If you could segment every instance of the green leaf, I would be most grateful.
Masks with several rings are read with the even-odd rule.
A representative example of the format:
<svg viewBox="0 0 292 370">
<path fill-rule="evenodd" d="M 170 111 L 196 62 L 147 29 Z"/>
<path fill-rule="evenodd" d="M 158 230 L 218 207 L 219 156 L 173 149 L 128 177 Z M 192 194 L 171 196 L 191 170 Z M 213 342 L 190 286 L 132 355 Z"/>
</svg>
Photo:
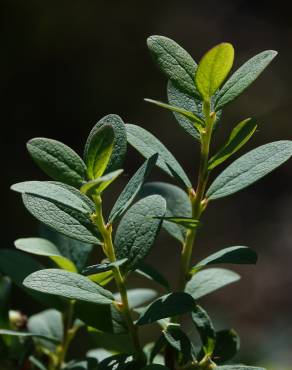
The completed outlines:
<svg viewBox="0 0 292 370">
<path fill-rule="evenodd" d="M 51 258 L 60 268 L 73 272 L 77 272 L 76 267 L 72 261 L 61 255 L 61 254 L 55 245 L 48 240 L 41 238 L 20 238 L 22 239 L 17 239 L 14 243 L 17 249 L 21 250 L 25 252 L 37 255 L 46 256 Z"/>
<path fill-rule="evenodd" d="M 79 188 L 86 179 L 87 175 L 86 166 L 83 161 L 76 152 L 61 142 L 55 140 L 44 138 L 33 138 L 27 144 L 27 148 L 32 158 L 45 173 L 53 179 L 73 186 Z"/>
<path fill-rule="evenodd" d="M 0 327 L 3 328 L 9 328 L 10 324 L 9 323 L 9 304 L 11 295 L 12 285 L 11 279 L 7 276 L 1 276 L 0 274 Z"/>
<path fill-rule="evenodd" d="M 181 354 L 183 356 L 183 360 L 182 364 L 186 364 L 192 358 L 191 353 L 191 343 L 188 337 L 183 331 L 180 327 L 180 325 L 174 324 L 170 324 L 166 327 L 168 328 L 162 332 L 168 344 Z"/>
<path fill-rule="evenodd" d="M 250 366 L 242 365 L 227 365 L 223 366 L 219 366 L 215 368 L 218 370 L 266 370 L 263 368 Z"/>
<path fill-rule="evenodd" d="M 177 213 L 184 217 L 191 217 L 192 213 L 190 201 L 185 191 L 174 185 L 168 183 L 160 182 L 151 182 L 144 185 L 141 192 L 138 196 L 143 197 L 148 195 L 159 194 L 166 200 L 167 206 L 165 217 L 174 217 Z M 163 221 L 163 228 L 172 236 L 178 240 L 183 243 L 186 235 L 186 229 L 183 227 L 172 223 L 168 221 Z"/>
<path fill-rule="evenodd" d="M 106 125 L 107 126 L 111 126 L 114 132 L 114 140 L 112 152 L 108 165 L 106 169 L 105 174 L 121 168 L 123 164 L 126 153 L 127 147 L 127 136 L 124 121 L 117 115 L 113 114 L 109 114 L 98 121 L 91 131 L 88 137 L 85 147 L 84 153 L 84 157 L 87 158 L 88 152 L 91 145 L 92 141 L 95 136 L 97 131 L 102 127 Z"/>
<path fill-rule="evenodd" d="M 112 294 L 98 285 L 92 282 L 87 278 L 81 275 L 63 270 L 57 269 L 45 269 L 43 270 L 37 271 L 26 277 L 23 283 L 25 287 L 42 292 L 47 294 L 51 294 L 71 299 L 99 304 L 110 304 L 113 300 Z"/>
<path fill-rule="evenodd" d="M 22 283 L 26 276 L 36 271 L 40 270 L 45 267 L 37 261 L 30 257 L 30 256 L 11 249 L 0 249 L 0 271 L 5 275 L 10 277 L 13 283 L 21 289 L 24 289 L 24 287 Z M 25 289 L 25 291 L 36 300 L 40 302 L 46 306 L 51 307 L 62 310 L 64 308 L 64 304 L 60 298 L 52 296 L 48 296 L 45 294 Z M 21 268 L 16 268 L 16 266 L 21 266 Z"/>
<path fill-rule="evenodd" d="M 202 97 L 204 101 L 209 101 L 210 99 L 215 93 L 219 88 L 226 78 L 232 67 L 234 58 L 234 50 L 232 45 L 228 43 L 221 43 L 208 51 L 203 57 L 198 66 L 195 77 L 196 86 Z"/>
<path fill-rule="evenodd" d="M 141 263 L 139 266 L 139 268 L 135 270 L 135 272 L 147 278 L 148 279 L 152 280 L 164 287 L 166 290 L 170 290 L 170 287 L 168 282 L 165 278 L 158 270 L 154 268 L 150 265 L 149 264 Z"/>
<path fill-rule="evenodd" d="M 100 194 L 124 171 L 121 169 L 109 173 L 105 175 L 94 180 L 88 182 L 83 185 L 80 190 L 83 193 L 90 196 Z"/>
<path fill-rule="evenodd" d="M 141 370 L 169 370 L 169 368 L 163 365 L 157 364 L 152 364 L 148 365 Z"/>
<path fill-rule="evenodd" d="M 199 299 L 206 295 L 211 293 L 227 285 L 235 282 L 239 280 L 240 276 L 236 273 L 230 270 L 219 268 L 211 268 L 201 271 L 195 274 L 187 284 L 185 289 L 186 293 L 190 294 L 195 300 Z"/>
<path fill-rule="evenodd" d="M 108 284 L 114 278 L 113 271 L 104 271 L 106 272 L 101 272 L 90 275 L 87 275 L 90 280 L 94 282 L 100 284 L 98 285 L 104 286 Z"/>
<path fill-rule="evenodd" d="M 241 121 L 232 131 L 227 141 L 219 151 L 209 160 L 208 165 L 208 169 L 210 170 L 222 163 L 241 148 L 251 137 L 254 133 L 256 131 L 257 125 L 253 119 L 249 118 L 248 119 Z"/>
<path fill-rule="evenodd" d="M 144 129 L 138 126 L 131 124 L 126 124 L 127 134 L 127 138 L 129 143 L 141 154 L 146 158 L 150 158 L 153 154 L 158 153 L 159 155 L 156 165 L 169 175 L 176 178 L 184 184 L 187 188 L 191 188 L 191 183 L 184 171 L 180 165 L 174 157 L 162 143 L 153 135 Z"/>
<path fill-rule="evenodd" d="M 257 260 L 257 256 L 256 252 L 249 248 L 244 246 L 234 246 L 232 247 L 225 248 L 209 256 L 198 263 L 192 268 L 191 272 L 193 273 L 208 265 L 217 264 L 256 264 Z"/>
<path fill-rule="evenodd" d="M 212 354 L 215 347 L 216 337 L 215 329 L 214 328 L 211 320 L 209 316 L 205 310 L 200 306 L 198 305 L 197 304 L 192 312 L 192 320 L 196 327 L 200 336 L 203 346 L 204 353 L 210 355 Z"/>
<path fill-rule="evenodd" d="M 124 334 L 117 334 L 107 333 L 97 330 L 93 328 L 89 327 L 88 330 L 90 336 L 93 340 L 95 346 L 106 350 L 110 351 L 108 356 L 111 355 L 110 352 L 114 352 L 131 353 L 134 351 L 130 337 L 128 333 Z M 90 353 L 90 357 L 92 357 Z M 101 360 L 99 357 L 99 361 Z M 92 352 L 94 351 L 89 351 Z"/>
<path fill-rule="evenodd" d="M 134 308 L 139 307 L 146 304 L 147 303 L 151 300 L 152 300 L 157 296 L 157 292 L 155 290 L 146 288 L 141 288 L 137 289 L 128 289 L 127 293 L 128 295 L 129 304 L 130 308 Z M 114 294 L 115 300 L 120 301 L 121 301 L 121 298 L 119 293 L 115 293 L 117 294 Z"/>
<path fill-rule="evenodd" d="M 147 102 L 154 104 L 158 106 L 180 114 L 184 116 L 186 118 L 191 121 L 192 125 L 196 128 L 199 133 L 204 125 L 204 121 L 193 113 L 192 112 L 179 107 L 170 105 L 162 102 L 146 98 L 148 99 L 143 99 Z"/>
<path fill-rule="evenodd" d="M 97 244 L 101 244 L 99 237 L 99 231 L 92 222 L 89 216 L 84 214 L 84 213 L 63 205 L 38 197 L 25 194 L 23 196 L 23 201 L 25 206 L 31 214 L 43 223 L 57 231 L 69 237 L 86 243 Z M 92 214 L 94 213 L 94 209 L 92 209 Z"/>
<path fill-rule="evenodd" d="M 211 200 L 216 199 L 230 195 L 250 185 L 266 175 L 278 167 L 286 161 L 292 156 L 292 141 L 286 141 L 278 141 L 263 145 L 247 153 L 235 161 L 220 174 L 211 185 L 207 192 L 206 196 Z"/>
<path fill-rule="evenodd" d="M 174 41 L 166 37 L 153 35 L 147 39 L 147 45 L 158 66 L 165 75 L 174 83 L 179 86 L 182 91 L 192 96 L 199 96 L 194 84 L 194 77 L 197 65 L 190 55 L 180 46 Z"/>
<path fill-rule="evenodd" d="M 240 339 L 237 333 L 232 329 L 230 330 L 223 330 L 216 333 L 216 345 L 213 353 L 213 357 L 216 358 L 216 363 L 220 364 L 225 362 L 231 359 L 235 356 L 238 351 L 240 347 Z"/>
<path fill-rule="evenodd" d="M 113 222 L 116 218 L 122 215 L 124 211 L 128 208 L 140 190 L 144 182 L 147 178 L 155 165 L 158 158 L 158 154 L 154 154 L 146 160 L 133 176 L 123 190 L 113 207 L 110 214 L 109 218 L 109 222 Z"/>
<path fill-rule="evenodd" d="M 179 107 L 187 111 L 191 112 L 202 119 L 200 116 L 200 112 L 199 108 L 196 103 L 196 100 L 191 96 L 183 92 L 176 86 L 170 81 L 168 81 L 167 89 L 168 101 L 171 106 Z M 180 126 L 189 134 L 197 140 L 200 140 L 200 135 L 198 131 L 192 124 L 189 119 L 182 114 L 173 111 L 175 117 Z"/>
<path fill-rule="evenodd" d="M 198 228 L 201 224 L 197 219 L 180 217 L 155 217 L 161 219 L 164 221 L 170 222 L 184 227 L 187 229 L 194 229 Z"/>
<path fill-rule="evenodd" d="M 226 105 L 242 94 L 247 87 L 254 82 L 257 78 L 277 55 L 277 52 L 272 50 L 267 50 L 255 56 L 248 61 L 237 70 L 224 85 L 220 91 L 216 99 L 216 111 L 223 108 Z"/>
<path fill-rule="evenodd" d="M 12 330 L 0 329 L 0 335 L 5 335 L 23 337 L 34 337 L 47 340 L 52 342 L 58 344 L 60 343 L 58 339 L 56 338 L 43 335 L 36 334 L 28 332 L 24 332 Z"/>
<path fill-rule="evenodd" d="M 157 216 L 159 217 L 164 215 L 166 208 L 166 202 L 160 195 L 154 195 L 142 199 L 133 205 L 127 212 L 122 219 L 117 229 L 115 237 L 115 247 L 117 259 L 129 258 L 127 268 L 131 270 L 135 269 L 149 253 L 159 231 L 161 224 L 161 220 L 154 219 L 153 217 Z"/>
<path fill-rule="evenodd" d="M 109 263 L 103 263 L 90 266 L 86 267 L 82 272 L 83 275 L 90 275 L 103 272 L 115 270 L 114 269 L 121 266 L 125 264 L 128 260 L 129 259 L 125 258 L 124 259 Z"/>
<path fill-rule="evenodd" d="M 28 359 L 30 360 L 28 361 L 38 369 L 41 370 L 47 370 L 47 368 L 35 357 L 31 355 L 30 355 Z"/>
<path fill-rule="evenodd" d="M 98 366 L 98 370 L 134 370 L 139 368 L 139 366 L 137 362 L 133 360 L 133 356 L 126 354 L 116 354 L 101 361 Z"/>
<path fill-rule="evenodd" d="M 144 310 L 141 314 L 136 324 L 142 326 L 140 325 L 150 324 L 164 318 L 171 317 L 184 314 L 193 310 L 195 303 L 193 299 L 189 294 L 182 292 L 175 292 L 163 296 L 159 298 L 153 302 L 147 307 Z"/>
</svg>

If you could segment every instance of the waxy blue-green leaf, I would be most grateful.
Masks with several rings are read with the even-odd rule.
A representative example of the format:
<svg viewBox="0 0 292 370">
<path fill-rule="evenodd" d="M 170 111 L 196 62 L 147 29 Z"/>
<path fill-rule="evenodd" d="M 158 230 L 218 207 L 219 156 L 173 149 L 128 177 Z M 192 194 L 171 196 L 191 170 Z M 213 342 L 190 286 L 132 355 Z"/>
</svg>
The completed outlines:
<svg viewBox="0 0 292 370">
<path fill-rule="evenodd" d="M 162 286 L 167 290 L 170 290 L 170 287 L 168 282 L 164 276 L 156 269 L 150 265 L 145 263 L 141 263 L 139 266 L 139 268 L 135 270 L 135 272 L 153 281 L 154 281 Z"/>
<path fill-rule="evenodd" d="M 121 169 L 109 173 L 105 175 L 94 180 L 92 180 L 86 183 L 81 187 L 80 191 L 85 194 L 90 196 L 93 195 L 97 195 L 102 193 L 116 178 L 122 174 L 123 170 Z"/>
<path fill-rule="evenodd" d="M 205 270 L 200 271 L 194 275 L 192 277 L 188 282 L 186 286 L 185 292 L 189 294 L 196 300 L 202 298 L 202 297 L 239 280 L 240 276 L 236 273 L 230 270 L 225 269 L 221 268 L 210 268 Z"/>
<path fill-rule="evenodd" d="M 198 105 L 201 105 L 201 103 L 193 98 L 193 97 L 183 92 L 176 86 L 170 81 L 168 81 L 167 90 L 168 101 L 171 106 L 175 106 L 187 111 L 191 112 L 202 119 L 200 116 L 200 110 Z M 174 116 L 181 127 L 189 134 L 197 140 L 200 140 L 200 134 L 198 131 L 190 121 L 190 120 L 183 115 L 177 112 L 173 111 Z"/>
<path fill-rule="evenodd" d="M 194 299 L 188 294 L 183 292 L 175 292 L 163 296 L 152 302 L 149 306 L 144 309 L 136 323 L 137 325 L 141 325 L 150 324 L 164 318 L 172 317 L 184 314 L 188 312 L 192 311 L 195 305 Z"/>
<path fill-rule="evenodd" d="M 149 253 L 159 231 L 162 221 L 152 217 L 161 217 L 165 214 L 166 208 L 166 202 L 160 195 L 153 195 L 142 199 L 133 205 L 127 212 L 122 219 L 117 229 L 115 237 L 115 247 L 117 259 L 128 258 L 127 268 L 131 270 L 135 269 Z"/>
<path fill-rule="evenodd" d="M 213 354 L 214 358 L 216 358 L 216 363 L 219 364 L 223 363 L 230 360 L 231 359 L 235 356 L 238 351 L 240 347 L 240 339 L 237 333 L 232 329 L 228 330 L 222 330 L 216 333 L 216 343 L 215 348 Z"/>
<path fill-rule="evenodd" d="M 249 118 L 244 120 L 237 125 L 232 131 L 227 141 L 219 151 L 209 160 L 208 165 L 208 169 L 210 170 L 216 167 L 227 159 L 233 154 L 239 150 L 252 136 L 256 130 L 257 125 L 253 119 Z"/>
<path fill-rule="evenodd" d="M 71 299 L 99 304 L 110 304 L 114 301 L 113 295 L 109 291 L 94 283 L 87 278 L 81 275 L 63 270 L 57 269 L 46 269 L 37 271 L 26 277 L 23 283 L 25 287 L 47 294 L 51 294 Z"/>
<path fill-rule="evenodd" d="M 196 305 L 191 315 L 192 316 L 192 320 L 196 327 L 200 336 L 202 342 L 203 348 L 204 353 L 210 355 L 212 354 L 215 347 L 216 339 L 216 333 L 214 327 L 210 318 L 206 311 L 200 306 Z"/>
<path fill-rule="evenodd" d="M 123 213 L 129 206 L 136 196 L 155 165 L 158 158 L 158 154 L 154 154 L 146 160 L 143 164 L 132 177 L 121 193 L 113 207 L 110 214 L 109 218 L 109 222 L 113 222 L 116 218 L 122 215 Z"/>
<path fill-rule="evenodd" d="M 187 188 L 191 188 L 191 183 L 184 171 L 180 165 L 174 157 L 162 143 L 153 135 L 144 129 L 138 126 L 131 124 L 126 124 L 128 142 L 141 154 L 146 158 L 150 157 L 157 152 L 159 156 L 156 165 L 169 175 L 172 177 L 175 177 L 184 184 Z"/>
<path fill-rule="evenodd" d="M 243 65 L 232 75 L 219 92 L 217 96 L 215 105 L 216 111 L 222 109 L 226 105 L 231 102 L 244 92 L 245 89 L 257 79 L 257 78 L 277 55 L 277 52 L 272 50 L 267 50 L 255 56 L 249 60 Z"/>
<path fill-rule="evenodd" d="M 194 229 L 198 228 L 201 224 L 197 219 L 181 217 L 161 217 L 162 220 L 182 226 L 187 229 Z"/>
<path fill-rule="evenodd" d="M 105 126 L 111 126 L 114 132 L 114 140 L 112 152 L 108 165 L 105 171 L 105 173 L 111 172 L 118 169 L 122 168 L 122 167 L 126 153 L 127 147 L 127 136 L 124 121 L 117 115 L 113 114 L 109 114 L 98 121 L 93 128 L 90 133 L 87 140 L 85 147 L 84 154 L 85 159 L 92 141 L 97 132 L 101 127 Z"/>
<path fill-rule="evenodd" d="M 266 175 L 278 167 L 286 161 L 292 156 L 292 141 L 284 141 L 278 141 L 263 145 L 247 153 L 235 161 L 220 174 L 211 185 L 206 194 L 207 198 L 211 200 L 216 199 L 230 195 L 250 185 Z"/>
<path fill-rule="evenodd" d="M 197 88 L 200 93 L 204 101 L 209 101 L 222 84 L 226 78 L 232 67 L 234 58 L 234 50 L 232 45 L 228 43 L 221 43 L 211 49 L 204 55 L 199 64 L 195 76 L 195 80 Z"/>
<path fill-rule="evenodd" d="M 158 66 L 165 75 L 174 83 L 179 86 L 182 91 L 192 96 L 200 97 L 195 87 L 194 81 L 194 77 L 197 65 L 191 56 L 180 46 L 174 41 L 166 37 L 153 35 L 147 39 L 147 45 Z"/>
<path fill-rule="evenodd" d="M 31 214 L 43 223 L 57 231 L 69 237 L 86 243 L 95 244 L 101 244 L 101 240 L 99 238 L 99 231 L 92 222 L 89 216 L 77 210 L 39 197 L 23 194 L 23 201 L 25 206 Z M 95 210 L 92 208 L 92 215 Z"/>
<path fill-rule="evenodd" d="M 249 248 L 244 246 L 234 246 L 232 247 L 224 248 L 202 260 L 193 267 L 191 271 L 193 273 L 208 265 L 217 264 L 256 264 L 257 260 L 257 256 L 256 252 Z"/>
<path fill-rule="evenodd" d="M 103 272 L 110 271 L 111 271 L 125 264 L 128 260 L 129 259 L 125 258 L 124 259 L 109 263 L 103 263 L 90 266 L 86 267 L 82 272 L 83 275 L 90 275 Z"/>
<path fill-rule="evenodd" d="M 114 142 L 114 133 L 113 128 L 109 125 L 104 125 L 98 129 L 91 135 L 89 140 L 87 144 L 85 155 L 85 162 L 87 166 L 87 170 L 88 178 L 91 180 L 97 179 L 102 176 L 108 165 L 110 158 L 112 154 Z"/>
<path fill-rule="evenodd" d="M 136 308 L 144 305 L 155 298 L 156 298 L 158 294 L 155 290 L 147 288 L 139 288 L 135 289 L 129 289 L 127 290 L 129 305 L 131 309 Z M 114 296 L 116 301 L 121 301 L 121 298 L 119 293 L 115 293 Z"/>
<path fill-rule="evenodd" d="M 181 354 L 183 357 L 183 361 L 180 361 L 180 364 L 186 364 L 192 358 L 191 354 L 191 350 L 192 346 L 190 340 L 178 324 L 169 324 L 166 329 L 162 331 L 163 334 L 168 344 Z"/>
<path fill-rule="evenodd" d="M 186 217 L 191 217 L 192 213 L 190 201 L 185 191 L 178 187 L 174 185 L 168 183 L 160 182 L 151 182 L 145 184 L 142 189 L 139 195 L 141 197 L 154 194 L 159 194 L 166 200 L 167 206 L 165 217 L 173 217 L 177 214 Z M 186 233 L 186 229 L 183 227 L 168 221 L 163 221 L 163 228 L 172 236 L 178 240 L 183 243 L 185 238 Z"/>
<path fill-rule="evenodd" d="M 83 161 L 76 152 L 61 142 L 55 140 L 44 138 L 32 138 L 27 144 L 27 148 L 32 158 L 45 173 L 53 179 L 73 186 L 79 188 L 86 179 L 87 177 L 87 173 L 86 166 Z"/>
<path fill-rule="evenodd" d="M 50 341 L 56 344 L 60 344 L 60 341 L 56 338 L 43 335 L 36 334 L 29 332 L 23 332 L 14 330 L 0 329 L 0 335 L 5 335 L 21 337 L 29 337 L 34 338 L 32 337 L 43 339 L 47 340 L 45 341 Z"/>
<path fill-rule="evenodd" d="M 53 260 L 60 268 L 73 272 L 77 272 L 76 266 L 72 261 L 65 257 L 61 254 L 56 246 L 48 240 L 41 238 L 23 238 L 17 239 L 14 243 L 16 248 L 25 252 L 33 254 L 42 256 L 46 256 Z"/>
</svg>

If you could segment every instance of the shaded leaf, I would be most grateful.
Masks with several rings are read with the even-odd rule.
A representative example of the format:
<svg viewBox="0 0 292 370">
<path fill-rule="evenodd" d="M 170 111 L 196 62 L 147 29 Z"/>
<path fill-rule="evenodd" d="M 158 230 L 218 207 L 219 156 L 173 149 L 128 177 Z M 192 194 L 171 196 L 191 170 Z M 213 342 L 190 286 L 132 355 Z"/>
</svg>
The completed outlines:
<svg viewBox="0 0 292 370">
<path fill-rule="evenodd" d="M 197 304 L 192 312 L 192 320 L 196 327 L 198 331 L 203 345 L 204 353 L 209 355 L 212 354 L 215 347 L 216 337 L 215 329 L 214 328 L 211 320 L 209 316 L 205 310 L 200 306 L 198 305 Z"/>
<path fill-rule="evenodd" d="M 102 358 L 99 357 L 99 361 L 100 361 L 107 357 L 111 356 L 111 352 L 116 352 L 131 353 L 134 351 L 132 344 L 131 339 L 128 333 L 121 334 L 117 334 L 107 333 L 97 330 L 93 328 L 89 327 L 88 331 L 92 339 L 95 346 L 100 348 L 105 349 L 110 352 L 108 352 L 106 357 Z M 91 354 L 90 358 L 93 355 Z"/>
<path fill-rule="evenodd" d="M 98 370 L 135 370 L 139 368 L 137 362 L 133 361 L 133 357 L 131 355 L 125 354 L 117 354 L 115 355 L 107 358 L 100 362 L 98 366 Z"/>
<path fill-rule="evenodd" d="M 165 289 L 170 290 L 170 287 L 168 282 L 165 278 L 158 270 L 154 268 L 150 265 L 145 263 L 141 263 L 138 268 L 138 269 L 135 270 L 135 272 L 147 278 L 148 279 L 152 280 L 164 287 Z"/>
<path fill-rule="evenodd" d="M 155 290 L 146 288 L 139 288 L 137 289 L 128 289 L 127 293 L 128 295 L 129 304 L 130 308 L 135 308 L 144 305 L 155 298 L 157 296 L 157 292 Z M 119 293 L 115 293 L 117 294 L 114 294 L 115 300 L 117 300 L 121 301 L 121 298 Z"/>
<path fill-rule="evenodd" d="M 191 343 L 188 337 L 183 331 L 178 324 L 168 324 L 167 329 L 163 331 L 163 334 L 168 344 L 181 354 L 183 357 L 182 365 L 188 362 L 192 358 L 191 353 Z"/>
<path fill-rule="evenodd" d="M 194 229 L 198 228 L 201 224 L 199 220 L 191 218 L 177 217 L 163 217 L 159 218 L 162 219 L 164 221 L 170 222 L 184 227 L 187 229 Z"/>
<path fill-rule="evenodd" d="M 244 365 L 226 365 L 224 366 L 220 366 L 216 367 L 216 369 L 221 370 L 265 370 L 265 369 L 260 367 L 256 367 Z"/>
<path fill-rule="evenodd" d="M 223 363 L 231 359 L 235 356 L 238 351 L 240 347 L 240 339 L 236 332 L 232 329 L 230 330 L 223 330 L 216 333 L 216 345 L 213 354 L 214 360 L 219 364 Z"/>
<path fill-rule="evenodd" d="M 82 272 L 83 275 L 90 275 L 99 273 L 113 270 L 116 268 L 121 266 L 125 264 L 128 260 L 127 258 L 123 258 L 125 259 L 114 261 L 116 262 L 104 263 L 98 264 L 86 267 Z"/>
<path fill-rule="evenodd" d="M 157 364 L 152 364 L 148 365 L 141 370 L 169 370 L 169 368 L 163 365 Z"/>
<path fill-rule="evenodd" d="M 94 180 L 88 182 L 83 185 L 80 190 L 81 192 L 90 196 L 93 195 L 99 194 L 103 192 L 123 171 L 122 169 L 120 170 L 116 170 Z"/>
<path fill-rule="evenodd" d="M 36 334 L 28 332 L 24 332 L 12 330 L 0 329 L 0 335 L 5 335 L 21 337 L 29 337 L 33 338 L 34 337 L 44 339 L 52 342 L 58 344 L 60 343 L 58 339 L 56 338 L 43 335 Z"/>
</svg>

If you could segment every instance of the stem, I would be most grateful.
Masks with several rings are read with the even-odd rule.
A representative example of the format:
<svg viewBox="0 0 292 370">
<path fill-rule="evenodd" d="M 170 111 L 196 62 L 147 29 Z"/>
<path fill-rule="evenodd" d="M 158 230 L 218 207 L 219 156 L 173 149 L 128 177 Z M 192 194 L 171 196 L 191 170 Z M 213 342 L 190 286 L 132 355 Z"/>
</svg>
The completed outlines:
<svg viewBox="0 0 292 370">
<path fill-rule="evenodd" d="M 137 328 L 134 323 L 131 315 L 128 298 L 126 285 L 125 284 L 125 278 L 122 273 L 120 268 L 117 265 L 113 270 L 116 285 L 121 297 L 121 303 L 116 306 L 123 314 L 132 340 L 133 346 L 137 355 L 139 360 L 141 360 L 144 364 L 144 353 L 141 346 Z M 95 222 L 103 238 L 104 246 L 103 244 L 104 251 L 110 262 L 114 262 L 118 259 L 116 259 L 115 251 L 112 239 L 112 228 L 111 224 L 105 224 L 102 211 L 102 201 L 100 196 L 94 196 L 93 199 L 96 205 L 96 215 Z"/>
</svg>

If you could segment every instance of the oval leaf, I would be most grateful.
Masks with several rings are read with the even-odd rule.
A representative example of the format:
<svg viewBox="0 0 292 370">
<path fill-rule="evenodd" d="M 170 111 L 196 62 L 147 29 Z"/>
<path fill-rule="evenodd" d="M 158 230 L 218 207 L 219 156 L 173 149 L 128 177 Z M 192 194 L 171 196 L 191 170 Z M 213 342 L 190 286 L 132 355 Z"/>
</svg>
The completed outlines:
<svg viewBox="0 0 292 370">
<path fill-rule="evenodd" d="M 191 188 L 191 183 L 184 171 L 180 165 L 174 157 L 162 143 L 153 135 L 144 129 L 138 126 L 131 124 L 126 124 L 127 134 L 127 138 L 129 143 L 141 154 L 146 158 L 148 158 L 154 154 L 158 153 L 159 155 L 157 162 L 157 166 L 169 175 L 176 178 L 184 184 L 187 188 Z"/>
<path fill-rule="evenodd" d="M 235 161 L 220 174 L 211 185 L 206 194 L 208 199 L 212 200 L 227 196 L 236 192 L 252 184 L 269 173 L 289 159 L 292 155 L 292 141 L 277 141 L 259 147 L 247 153 Z"/>
<path fill-rule="evenodd" d="M 86 179 L 87 175 L 86 166 L 83 161 L 76 152 L 61 142 L 55 140 L 44 138 L 33 138 L 27 144 L 27 148 L 32 158 L 45 173 L 53 179 L 73 186 L 79 188 Z"/>
<path fill-rule="evenodd" d="M 230 330 L 223 330 L 216 333 L 216 345 L 213 354 L 215 360 L 216 357 L 216 363 L 220 364 L 225 362 L 231 359 L 235 356 L 238 351 L 240 347 L 240 339 L 237 333 L 232 329 Z"/>
<path fill-rule="evenodd" d="M 234 58 L 234 50 L 232 45 L 228 43 L 221 43 L 210 50 L 204 55 L 198 66 L 195 77 L 196 86 L 202 97 L 204 101 L 210 101 L 211 98 L 219 88 L 226 78 L 232 67 Z"/>
<path fill-rule="evenodd" d="M 192 312 L 192 320 L 196 327 L 200 336 L 203 346 L 204 353 L 210 355 L 212 354 L 215 347 L 216 337 L 216 333 L 212 322 L 209 316 L 205 310 L 200 306 L 198 305 L 197 304 Z"/>
<path fill-rule="evenodd" d="M 57 269 L 45 269 L 43 270 L 37 271 L 26 277 L 23 283 L 25 287 L 48 294 L 51 294 L 67 298 L 99 304 L 108 304 L 112 303 L 114 299 L 111 293 L 98 285 L 92 282 L 87 278 L 81 275 L 63 270 Z"/>
<path fill-rule="evenodd" d="M 222 109 L 226 105 L 242 94 L 247 87 L 254 82 L 257 78 L 276 56 L 278 52 L 271 50 L 267 50 L 255 56 L 248 61 L 237 70 L 224 85 L 218 94 L 215 105 L 216 111 Z"/>
<path fill-rule="evenodd" d="M 144 305 L 155 298 L 157 296 L 157 292 L 152 289 L 141 288 L 137 289 L 128 289 L 127 293 L 128 295 L 129 304 L 130 308 L 135 308 Z M 113 295 L 117 301 L 121 301 L 121 298 L 119 293 L 117 293 Z"/>
<path fill-rule="evenodd" d="M 162 332 L 168 344 L 181 354 L 183 356 L 183 360 L 182 363 L 184 364 L 188 362 L 192 358 L 191 354 L 191 350 L 192 346 L 190 340 L 180 327 L 179 325 L 175 324 L 169 324 L 166 329 Z"/>
</svg>

